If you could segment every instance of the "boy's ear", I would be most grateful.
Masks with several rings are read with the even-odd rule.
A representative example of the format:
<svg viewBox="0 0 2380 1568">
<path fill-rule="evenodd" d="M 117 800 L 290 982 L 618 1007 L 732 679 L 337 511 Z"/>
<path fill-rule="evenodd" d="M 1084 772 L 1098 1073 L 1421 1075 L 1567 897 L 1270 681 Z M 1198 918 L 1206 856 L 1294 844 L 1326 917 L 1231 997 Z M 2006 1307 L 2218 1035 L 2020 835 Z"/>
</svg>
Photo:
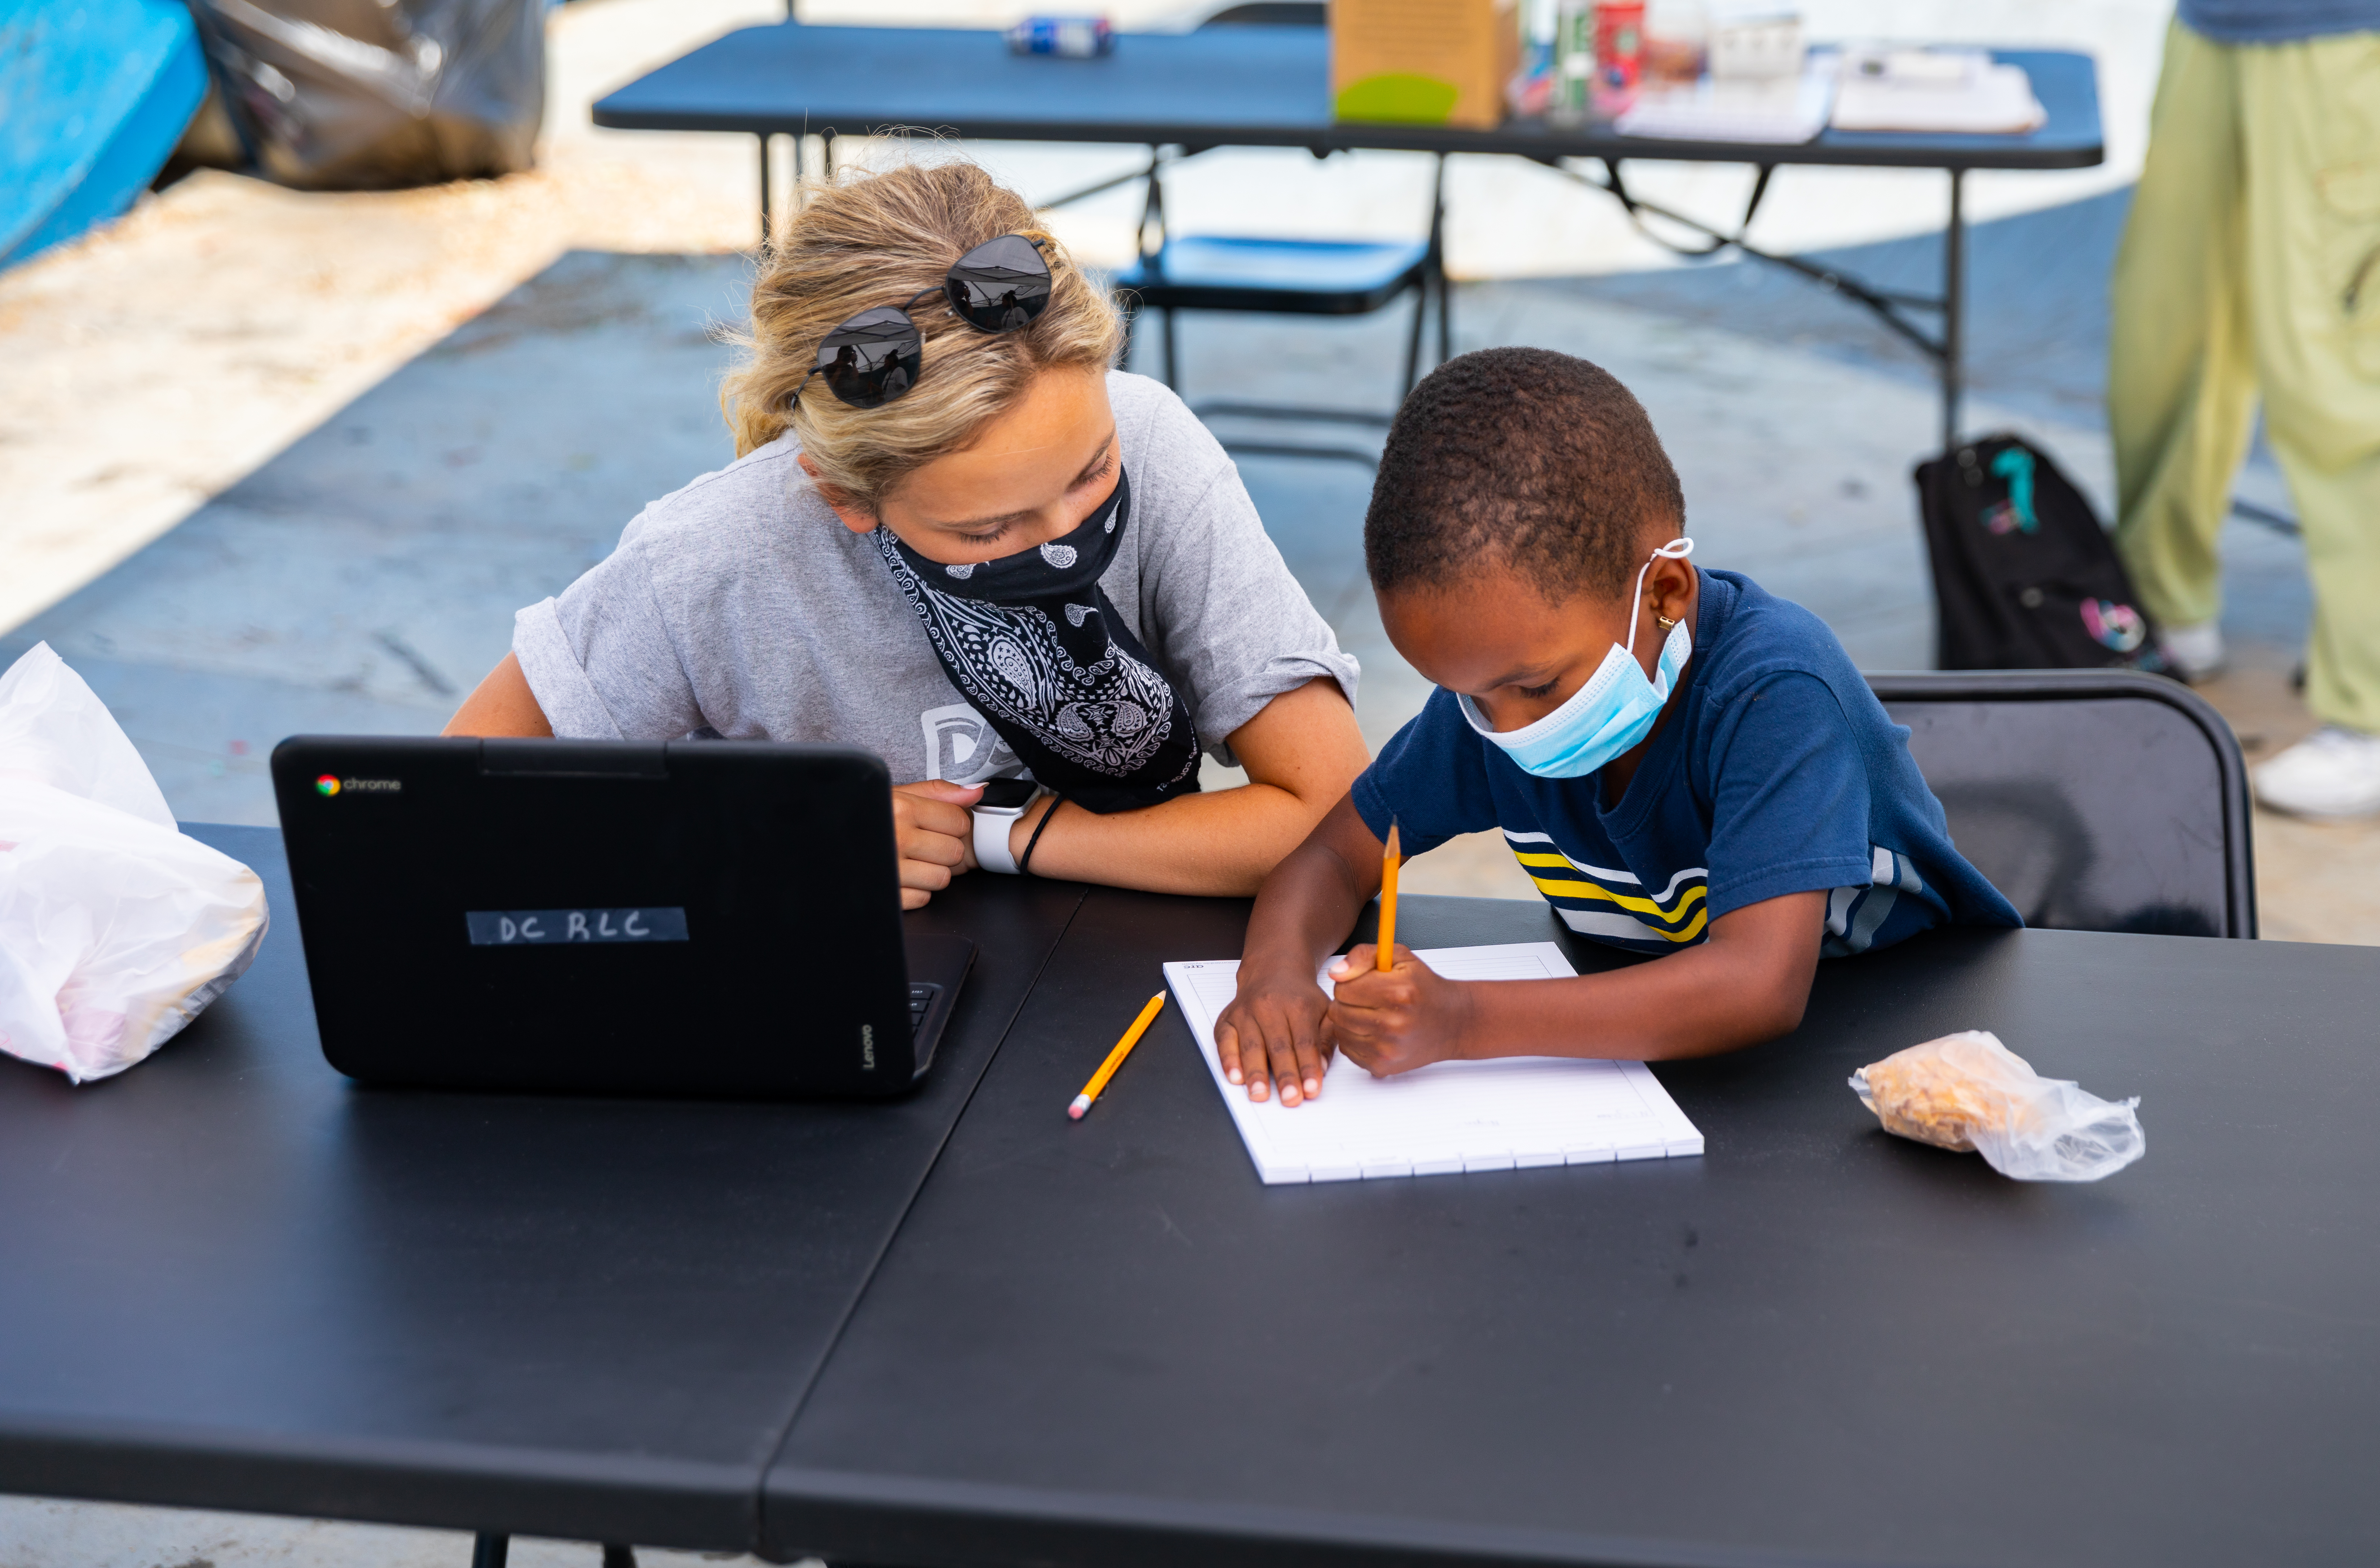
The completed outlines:
<svg viewBox="0 0 2380 1568">
<path fill-rule="evenodd" d="M 849 530 L 856 534 L 870 534 L 877 529 L 879 520 L 872 511 L 857 503 L 844 492 L 823 481 L 819 469 L 808 453 L 797 454 L 796 461 L 811 481 L 815 492 Z"/>
<path fill-rule="evenodd" d="M 1645 593 L 1647 606 L 1657 617 L 1674 621 L 1682 618 L 1687 612 L 1695 584 L 1694 569 L 1689 559 L 1655 556 L 1645 578 Z"/>
</svg>

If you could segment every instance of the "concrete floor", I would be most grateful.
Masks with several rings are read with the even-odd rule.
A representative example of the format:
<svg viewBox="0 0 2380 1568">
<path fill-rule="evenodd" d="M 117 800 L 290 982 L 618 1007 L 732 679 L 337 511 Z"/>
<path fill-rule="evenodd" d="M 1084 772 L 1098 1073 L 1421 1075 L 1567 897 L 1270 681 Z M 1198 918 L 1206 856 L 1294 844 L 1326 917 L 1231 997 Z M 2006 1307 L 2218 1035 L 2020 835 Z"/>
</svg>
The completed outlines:
<svg viewBox="0 0 2380 1568">
<path fill-rule="evenodd" d="M 270 823 L 269 748 L 292 732 L 431 733 L 508 646 L 512 611 L 558 590 L 604 553 L 638 506 L 730 456 L 713 393 L 729 356 L 712 331 L 735 317 L 749 265 L 742 256 L 568 251 L 356 397 L 145 548 L 0 638 L 0 659 L 44 638 L 86 675 L 141 748 L 176 810 L 186 819 Z M 1922 668 L 1930 659 L 1931 603 L 1907 470 L 1930 446 L 1935 416 L 1923 370 L 1841 303 L 1735 268 L 1595 279 L 1477 282 L 1457 292 L 1456 347 L 1530 342 L 1593 357 L 1643 397 L 1680 467 L 1702 562 L 1742 569 L 1824 615 L 1864 668 Z M 1361 571 L 1360 528 L 1370 474 L 1354 464 L 1251 456 L 1243 472 L 1291 566 L 1367 670 L 1359 713 L 1376 746 L 1418 708 L 1427 690 L 1382 638 Z M 1190 398 L 1249 395 L 1328 405 L 1362 387 L 1389 406 L 1402 339 L 1402 307 L 1370 320 L 1293 323 L 1221 315 L 1184 322 L 1180 383 Z M 2269 750 L 2308 727 L 2293 700 L 2256 685 L 2254 669 L 2289 664 L 2308 610 L 2301 547 L 2266 529 L 2235 523 L 2227 541 L 2227 628 L 2242 646 L 2242 674 L 2212 694 L 2254 707 L 2246 739 Z M 2379 941 L 2371 831 L 2262 820 L 2273 934 Z M 2103 433 L 2075 419 L 2088 406 L 2090 353 L 2050 359 L 2007 354 L 1980 364 L 1970 428 L 2027 430 L 2104 503 L 2111 483 Z M 1415 887 L 1526 897 L 1531 890 L 1491 837 L 1445 848 L 1415 865 Z M 1979 255 L 2025 254 L 2024 231 L 2111 236 L 2121 211 L 2101 202 L 2004 219 L 1978 233 Z M 1880 271 L 1922 261 L 1923 240 L 1874 248 Z M 2241 491 L 2286 505 L 2277 474 L 2252 465 Z M 1985 309 L 2008 283 L 1985 267 L 1977 289 Z M 1764 318 L 1785 327 L 1764 340 L 1746 330 Z M 1282 434 L 1218 420 L 1224 434 Z M 2317 872 L 2313 904 L 2291 880 Z"/>
<path fill-rule="evenodd" d="M 0 1496 L 0 1568 L 468 1568 L 474 1542 L 468 1534 L 207 1512 L 70 1502 Z M 507 1568 L 600 1568 L 601 1547 L 590 1543 L 518 1537 L 510 1545 Z M 713 1568 L 722 1563 L 760 1568 L 760 1560 L 738 1553 L 667 1551 L 641 1548 L 636 1554 L 640 1568 Z M 824 1568 L 811 1558 L 799 1568 Z"/>
<path fill-rule="evenodd" d="M 542 168 L 511 179 L 382 195 L 300 197 L 220 174 L 187 180 L 110 230 L 0 279 L 0 660 L 47 638 L 108 700 L 185 819 L 271 822 L 264 756 L 281 735 L 306 731 L 430 733 L 507 646 L 512 610 L 558 590 L 606 551 L 638 506 L 730 456 L 713 395 L 726 356 L 710 329 L 736 317 L 752 227 L 750 147 L 728 139 L 598 134 L 583 117 L 596 92 L 723 29 L 783 14 L 772 0 L 588 0 L 555 13 L 552 98 Z M 1675 267 L 1605 204 L 1540 171 L 1473 160 L 1452 171 L 1458 347 L 1527 341 L 1597 359 L 1643 396 L 1682 470 L 1702 562 L 1739 567 L 1822 614 L 1866 668 L 1923 666 L 1932 626 L 1908 469 L 1935 445 L 1925 368 L 1854 310 L 1797 281 L 1739 266 Z M 2042 442 L 2104 506 L 2110 479 L 2099 409 L 2106 276 L 2154 77 L 2162 0 L 1998 0 L 1984 5 L 1835 0 L 1807 6 L 1820 32 L 1993 37 L 2086 44 L 2101 53 L 2112 157 L 2102 171 L 1976 182 L 1974 429 L 2019 428 Z M 237 1568 L 309 1562 L 428 1568 L 468 1560 L 468 1538 L 444 1533 L 0 1498 L 0 1568 Z M 1362 575 L 1358 536 L 1370 476 L 1356 465 L 1250 457 L 1243 472 L 1293 568 L 1366 668 L 1359 717 L 1376 746 L 1417 708 L 1427 688 L 1384 641 Z M 1417 160 L 1219 153 L 1183 172 L 1173 204 L 1187 226 L 1401 233 L 1421 210 Z M 1402 323 L 1399 310 L 1370 321 L 1295 324 L 1219 317 L 1184 323 L 1185 394 L 1390 404 Z M 2241 649 L 2237 670 L 2207 689 L 2255 757 L 2311 726 L 2286 682 L 2306 619 L 2302 553 L 2292 539 L 2243 523 L 2228 530 L 2226 631 Z M 1940 191 L 1924 176 L 1834 171 L 1780 177 L 1759 232 L 1771 245 L 1831 253 L 1885 280 L 1929 282 Z M 2258 814 L 2259 890 L 2267 936 L 2380 942 L 2380 827 L 2298 823 Z M 1502 848 L 1483 836 L 1416 861 L 1408 888 L 1534 896 Z M 1130 159 L 1131 150 L 967 149 L 1026 189 L 1048 195 Z M 998 20 L 1001 0 L 808 0 L 808 13 Z M 1740 170 L 1646 170 L 1662 195 L 1717 214 L 1742 198 Z M 1118 248 L 1129 201 L 1067 214 L 1068 239 L 1093 260 Z M 513 1562 L 535 1568 L 596 1562 L 585 1543 L 519 1542 Z M 2270 465 L 2252 464 L 2241 493 L 2287 507 Z M 1173 9 L 1160 0 L 1110 6 L 1144 21 Z M 722 1558 L 646 1553 L 673 1568 Z"/>
</svg>

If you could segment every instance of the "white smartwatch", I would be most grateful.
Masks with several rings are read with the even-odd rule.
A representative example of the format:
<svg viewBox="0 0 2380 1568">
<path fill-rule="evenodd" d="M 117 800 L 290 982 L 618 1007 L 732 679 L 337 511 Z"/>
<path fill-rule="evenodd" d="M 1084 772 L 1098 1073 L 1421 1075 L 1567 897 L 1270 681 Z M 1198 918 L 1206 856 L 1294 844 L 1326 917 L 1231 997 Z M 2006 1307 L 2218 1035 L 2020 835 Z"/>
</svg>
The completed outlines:
<svg viewBox="0 0 2380 1568">
<path fill-rule="evenodd" d="M 1025 779 L 997 778 L 985 781 L 981 796 L 973 808 L 973 849 L 981 869 L 1004 874 L 1017 874 L 1019 868 L 1010 850 L 1011 831 L 1041 791 L 1038 784 Z"/>
</svg>

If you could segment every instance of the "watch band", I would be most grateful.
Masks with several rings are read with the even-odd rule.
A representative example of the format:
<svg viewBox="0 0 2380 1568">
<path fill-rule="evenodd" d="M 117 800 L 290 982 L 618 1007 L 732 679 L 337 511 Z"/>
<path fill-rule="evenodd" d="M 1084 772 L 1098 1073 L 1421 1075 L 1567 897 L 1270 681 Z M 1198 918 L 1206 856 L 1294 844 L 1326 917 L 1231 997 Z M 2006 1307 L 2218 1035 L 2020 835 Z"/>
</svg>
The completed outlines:
<svg viewBox="0 0 2380 1568">
<path fill-rule="evenodd" d="M 1032 803 L 1029 799 L 1026 805 L 1013 808 L 973 808 L 973 846 L 978 865 L 984 869 L 1005 874 L 1017 874 L 1019 868 L 1009 847 L 1009 837 L 1012 828 Z"/>
</svg>

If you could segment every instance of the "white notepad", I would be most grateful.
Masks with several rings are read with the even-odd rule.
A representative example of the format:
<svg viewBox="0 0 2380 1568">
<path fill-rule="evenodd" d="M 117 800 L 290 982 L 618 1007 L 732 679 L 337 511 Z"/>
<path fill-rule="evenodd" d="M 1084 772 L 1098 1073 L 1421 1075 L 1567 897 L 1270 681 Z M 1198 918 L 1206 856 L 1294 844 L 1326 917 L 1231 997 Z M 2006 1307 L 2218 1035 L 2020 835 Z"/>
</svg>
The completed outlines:
<svg viewBox="0 0 2380 1568">
<path fill-rule="evenodd" d="M 1800 78 L 1779 81 L 1701 80 L 1689 85 L 1645 90 L 1631 108 L 1618 115 L 1615 128 L 1624 136 L 1668 140 L 1713 140 L 1790 146 L 1811 141 L 1826 128 L 1835 97 L 1838 56 L 1829 53 L 1812 53 Z"/>
<path fill-rule="evenodd" d="M 1376 1078 L 1341 1054 L 1332 1057 L 1319 1097 L 1294 1107 L 1249 1100 L 1245 1088 L 1224 1078 L 1214 1039 L 1215 1019 L 1236 993 L 1237 960 L 1167 963 L 1163 970 L 1262 1180 L 1269 1185 L 1442 1173 L 1702 1154 L 1703 1137 L 1642 1063 L 1535 1057 L 1432 1064 L 1395 1077 Z M 1557 943 L 1544 942 L 1420 950 L 1415 955 L 1446 978 L 1473 980 L 1561 978 L 1576 974 Z"/>
<path fill-rule="evenodd" d="M 1846 72 L 1831 115 L 1831 126 L 1840 130 L 1928 133 L 2020 134 L 2037 129 L 2047 121 L 2046 111 L 2032 90 L 2029 75 L 2021 67 L 1993 64 L 1986 55 L 1975 52 L 1963 58 L 1956 55 L 1916 55 L 1914 58 L 1943 67 L 1911 79 L 1896 79 L 1891 67 L 1903 56 L 1888 54 L 1880 57 L 1878 75 L 1856 67 Z"/>
</svg>

